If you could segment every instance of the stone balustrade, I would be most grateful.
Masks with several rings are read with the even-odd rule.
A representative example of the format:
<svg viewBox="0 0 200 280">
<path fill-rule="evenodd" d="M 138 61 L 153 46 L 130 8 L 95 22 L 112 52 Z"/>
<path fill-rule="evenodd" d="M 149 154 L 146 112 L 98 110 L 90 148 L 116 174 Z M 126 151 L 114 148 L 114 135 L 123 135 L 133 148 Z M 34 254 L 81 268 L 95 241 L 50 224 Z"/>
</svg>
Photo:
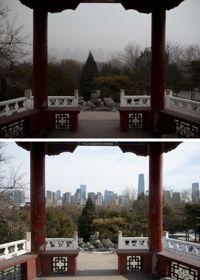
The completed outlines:
<svg viewBox="0 0 200 280">
<path fill-rule="evenodd" d="M 15 113 L 18 113 L 29 110 L 34 108 L 34 98 L 32 95 L 32 91 L 30 90 L 26 90 L 25 92 L 25 96 L 23 97 L 0 102 L 0 116 L 7 116 L 11 115 Z M 48 96 L 48 107 L 52 108 L 53 107 L 77 107 L 78 105 L 78 90 L 76 89 L 74 93 L 74 96 Z"/>
<path fill-rule="evenodd" d="M 165 109 L 169 109 L 174 111 L 179 112 L 198 117 L 200 116 L 200 101 L 196 101 L 188 99 L 173 96 L 173 92 L 169 90 L 165 90 Z M 123 107 L 149 107 L 150 109 L 150 105 L 151 97 L 149 96 L 144 95 L 132 96 L 125 95 L 125 94 L 124 90 L 120 90 L 120 106 Z"/>
<path fill-rule="evenodd" d="M 182 98 L 173 96 L 171 92 L 170 95 L 166 95 L 165 100 L 165 107 L 166 109 L 170 109 L 175 111 L 184 113 L 195 116 L 200 116 L 200 101 L 196 101 Z"/>
<path fill-rule="evenodd" d="M 120 90 L 120 106 L 123 107 L 150 107 L 150 96 L 144 95 L 133 96 L 129 95 L 125 95 L 125 94 L 124 90 Z"/>
<path fill-rule="evenodd" d="M 46 250 L 74 250 L 78 249 L 78 234 L 76 231 L 73 238 L 46 238 Z"/>
<path fill-rule="evenodd" d="M 19 113 L 25 111 L 26 111 L 33 108 L 33 100 L 32 98 L 22 97 L 20 98 L 18 98 L 5 101 L 1 102 L 0 103 L 0 116 L 8 116 L 13 114 L 14 113 Z"/>
<path fill-rule="evenodd" d="M 7 259 L 24 254 L 28 252 L 30 252 L 30 241 L 29 241 L 25 239 L 24 240 L 20 240 L 3 244 L 0 245 L 0 260 Z"/>
<path fill-rule="evenodd" d="M 163 249 L 178 254 L 186 256 L 191 258 L 191 257 L 196 259 L 197 257 L 200 261 L 200 244 L 195 243 L 193 242 L 189 242 L 171 238 L 168 237 L 168 233 L 165 234 L 167 235 L 163 237 Z"/>
<path fill-rule="evenodd" d="M 148 237 L 124 237 L 122 236 L 122 232 L 119 232 L 118 235 L 118 249 L 148 249 Z"/>
</svg>

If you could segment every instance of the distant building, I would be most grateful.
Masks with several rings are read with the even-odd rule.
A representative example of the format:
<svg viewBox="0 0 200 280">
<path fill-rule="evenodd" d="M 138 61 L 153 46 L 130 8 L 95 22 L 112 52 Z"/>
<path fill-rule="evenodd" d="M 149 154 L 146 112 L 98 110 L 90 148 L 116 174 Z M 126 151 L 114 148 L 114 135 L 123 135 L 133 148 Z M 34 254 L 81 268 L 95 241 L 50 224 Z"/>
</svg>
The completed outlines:
<svg viewBox="0 0 200 280">
<path fill-rule="evenodd" d="M 120 195 L 119 198 L 119 205 L 124 206 L 126 205 L 129 199 L 129 196 L 127 195 Z"/>
<path fill-rule="evenodd" d="M 81 200 L 87 201 L 86 200 L 86 185 L 80 185 L 81 196 Z"/>
<path fill-rule="evenodd" d="M 56 193 L 57 200 L 61 200 L 62 198 L 61 194 L 61 190 L 57 190 Z"/>
<path fill-rule="evenodd" d="M 72 203 L 71 196 L 71 192 L 67 192 L 63 194 L 63 206 L 65 206 Z"/>
<path fill-rule="evenodd" d="M 180 192 L 173 192 L 172 197 L 172 203 L 174 204 L 178 204 L 182 201 L 181 200 Z"/>
<path fill-rule="evenodd" d="M 166 190 L 164 190 L 163 194 L 164 202 L 164 206 L 168 206 L 171 205 L 172 201 L 171 195 L 170 191 Z"/>
<path fill-rule="evenodd" d="M 90 197 L 91 198 L 93 203 L 95 204 L 95 198 L 96 196 L 94 192 L 89 192 L 88 195 L 88 199 Z"/>
<path fill-rule="evenodd" d="M 79 188 L 77 188 L 75 194 L 74 195 L 73 204 L 77 205 L 81 205 L 81 189 Z"/>
<path fill-rule="evenodd" d="M 109 204 L 114 202 L 115 196 L 114 192 L 112 191 L 105 190 L 104 195 L 104 205 L 109 205 Z"/>
<path fill-rule="evenodd" d="M 103 202 L 103 196 L 101 192 L 97 192 L 96 196 L 95 197 L 95 205 L 98 206 L 102 206 Z"/>
<path fill-rule="evenodd" d="M 13 193 L 13 201 L 14 203 L 19 205 L 21 204 L 25 204 L 25 194 L 23 190 L 14 190 Z"/>
<path fill-rule="evenodd" d="M 192 202 L 194 203 L 198 203 L 200 198 L 199 185 L 199 183 L 192 183 Z"/>
<path fill-rule="evenodd" d="M 143 193 L 144 195 L 145 193 L 145 187 L 144 178 L 144 174 L 139 174 L 138 179 L 138 196 Z"/>
</svg>

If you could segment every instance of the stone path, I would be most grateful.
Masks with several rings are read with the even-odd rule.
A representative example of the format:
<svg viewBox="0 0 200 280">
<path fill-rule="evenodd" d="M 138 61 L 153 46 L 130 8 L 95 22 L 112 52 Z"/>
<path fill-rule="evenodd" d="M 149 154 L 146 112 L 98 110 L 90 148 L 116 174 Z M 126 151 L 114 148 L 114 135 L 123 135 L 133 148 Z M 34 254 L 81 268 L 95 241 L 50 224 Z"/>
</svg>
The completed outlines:
<svg viewBox="0 0 200 280">
<path fill-rule="evenodd" d="M 95 279 L 100 280 L 123 280 L 127 279 L 140 280 L 157 279 L 157 278 L 145 275 L 144 273 L 139 272 L 135 272 L 129 273 L 123 276 L 118 274 L 117 265 L 117 255 L 114 253 L 79 253 L 78 260 L 78 271 L 76 276 L 74 277 L 58 277 L 40 278 L 40 280 L 45 280 L 49 279 L 54 280 L 59 280 L 63 279 L 72 280 L 78 279 L 76 280 L 91 280 Z"/>
<path fill-rule="evenodd" d="M 79 114 L 79 121 L 78 132 L 72 133 L 68 131 L 62 130 L 55 130 L 49 134 L 44 136 L 51 138 L 153 138 L 153 134 L 142 129 L 131 130 L 128 132 L 121 132 L 120 127 L 119 112 L 95 112 L 97 111 L 89 112 L 86 111 Z"/>
</svg>

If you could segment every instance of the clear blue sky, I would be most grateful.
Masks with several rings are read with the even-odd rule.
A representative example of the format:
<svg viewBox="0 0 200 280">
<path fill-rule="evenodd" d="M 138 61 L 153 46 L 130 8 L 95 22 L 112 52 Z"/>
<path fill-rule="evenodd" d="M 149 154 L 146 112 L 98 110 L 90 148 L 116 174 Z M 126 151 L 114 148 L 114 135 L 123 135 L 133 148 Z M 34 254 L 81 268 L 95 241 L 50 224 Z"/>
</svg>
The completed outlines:
<svg viewBox="0 0 200 280">
<path fill-rule="evenodd" d="M 61 51 L 68 49 L 66 48 L 77 49 L 84 49 L 88 50 L 94 48 L 102 48 L 107 56 L 116 50 L 121 50 L 126 46 L 128 42 L 136 42 L 143 47 L 150 45 L 151 15 L 141 14 L 136 11 L 130 10 L 126 11 L 120 4 L 80 4 L 76 11 L 68 10 L 58 14 L 49 14 L 49 47 Z M 173 10 L 167 12 L 167 23 L 166 28 L 167 32 L 166 36 L 168 40 L 186 45 L 191 44 L 200 44 L 199 20 L 200 0 L 185 0 L 180 6 Z M 6 0 L 7 5 L 11 7 L 12 11 L 12 18 L 16 13 L 18 25 L 24 25 L 24 32 L 32 37 L 32 10 L 24 6 L 17 0 Z"/>
<path fill-rule="evenodd" d="M 81 184 L 87 184 L 87 191 L 104 191 L 104 189 L 113 190 L 120 194 L 125 188 L 134 188 L 135 193 L 137 193 L 137 182 L 139 173 L 144 173 L 146 189 L 148 188 L 148 157 L 139 157 L 131 153 L 122 153 L 118 147 L 93 147 L 81 146 L 76 149 L 74 153 L 63 153 L 58 156 L 46 156 L 46 189 L 53 190 L 61 189 L 62 192 L 70 191 L 74 192 L 77 187 Z M 200 142 L 185 142 L 179 145 L 177 149 L 164 155 L 164 185 L 166 189 L 175 189 L 179 191 L 191 188 L 192 182 L 200 182 Z M 10 165 L 16 168 L 21 166 L 21 171 L 26 174 L 24 181 L 29 184 L 30 153 L 17 146 L 15 143 L 9 143 L 6 148 L 6 153 L 12 157 L 11 164 L 5 167 L 9 170 Z"/>
</svg>

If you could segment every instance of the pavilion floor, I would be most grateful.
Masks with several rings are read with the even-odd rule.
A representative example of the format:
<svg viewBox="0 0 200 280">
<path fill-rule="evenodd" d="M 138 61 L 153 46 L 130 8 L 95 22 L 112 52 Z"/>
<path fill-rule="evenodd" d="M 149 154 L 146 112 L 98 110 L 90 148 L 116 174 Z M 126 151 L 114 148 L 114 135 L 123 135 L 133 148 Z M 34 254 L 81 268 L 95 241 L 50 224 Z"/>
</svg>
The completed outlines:
<svg viewBox="0 0 200 280">
<path fill-rule="evenodd" d="M 77 279 L 78 280 L 91 280 L 95 279 L 104 280 L 110 279 L 108 280 L 121 280 L 125 279 L 130 280 L 128 279 L 141 280 L 154 279 L 158 279 L 158 277 L 154 276 L 145 275 L 144 273 L 140 272 L 132 272 L 128 273 L 125 275 L 119 275 L 117 268 L 118 264 L 117 255 L 114 253 L 79 253 L 78 259 L 77 263 L 78 269 L 77 273 L 75 277 L 71 276 L 64 277 L 58 276 L 60 277 L 45 277 L 39 278 L 37 279 L 44 280 L 49 279 L 54 280 L 58 280 L 64 278 L 71 280 Z"/>
<path fill-rule="evenodd" d="M 53 138 L 154 138 L 153 133 L 143 130 L 144 129 L 131 130 L 127 132 L 121 132 L 120 127 L 119 112 L 108 112 L 96 111 L 88 112 L 86 111 L 79 114 L 79 123 L 77 132 L 71 132 L 64 130 L 55 130 L 50 133 L 46 134 L 37 135 L 36 137 Z"/>
</svg>

